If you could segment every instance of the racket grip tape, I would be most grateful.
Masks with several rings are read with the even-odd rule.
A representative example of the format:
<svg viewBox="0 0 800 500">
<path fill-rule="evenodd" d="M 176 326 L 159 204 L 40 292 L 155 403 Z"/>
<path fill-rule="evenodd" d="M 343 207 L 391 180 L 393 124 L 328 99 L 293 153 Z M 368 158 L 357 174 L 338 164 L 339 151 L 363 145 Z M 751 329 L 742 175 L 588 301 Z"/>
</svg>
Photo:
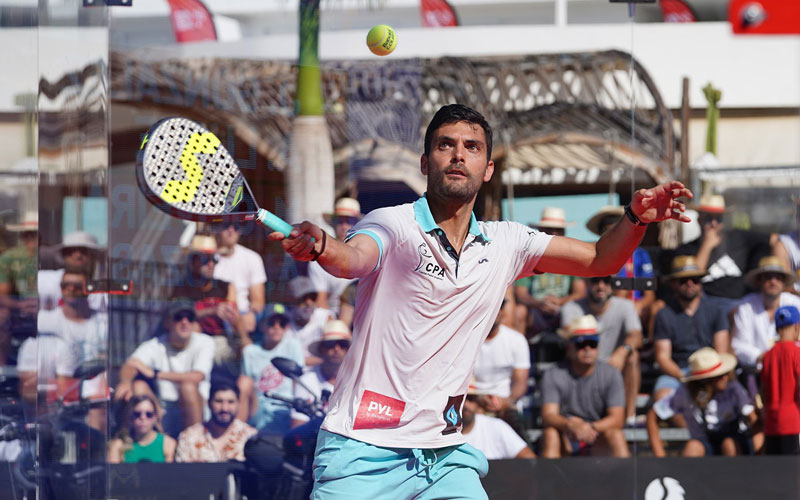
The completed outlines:
<svg viewBox="0 0 800 500">
<path fill-rule="evenodd" d="M 263 208 L 257 212 L 257 220 L 264 225 L 278 232 L 281 232 L 286 237 L 288 237 L 293 228 L 292 226 L 274 214 Z"/>
</svg>

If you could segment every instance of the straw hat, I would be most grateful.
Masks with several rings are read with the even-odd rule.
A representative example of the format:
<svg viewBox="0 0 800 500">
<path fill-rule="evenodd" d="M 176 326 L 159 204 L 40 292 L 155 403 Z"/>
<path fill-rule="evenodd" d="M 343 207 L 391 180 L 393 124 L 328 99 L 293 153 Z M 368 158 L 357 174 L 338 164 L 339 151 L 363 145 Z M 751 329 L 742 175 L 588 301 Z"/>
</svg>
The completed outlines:
<svg viewBox="0 0 800 500">
<path fill-rule="evenodd" d="M 595 234 L 600 235 L 600 222 L 608 216 L 615 216 L 620 217 L 624 215 L 624 208 L 621 206 L 604 206 L 587 221 L 586 226 L 589 230 Z"/>
<path fill-rule="evenodd" d="M 38 212 L 31 211 L 24 214 L 22 219 L 19 224 L 9 224 L 5 227 L 8 231 L 17 232 L 31 232 L 38 231 Z"/>
<path fill-rule="evenodd" d="M 355 199 L 347 197 L 339 199 L 335 204 L 333 213 L 324 213 L 323 216 L 327 223 L 333 225 L 335 217 L 355 217 L 360 220 L 363 216 L 361 212 L 360 203 Z"/>
<path fill-rule="evenodd" d="M 325 325 L 322 336 L 317 340 L 309 344 L 308 351 L 315 356 L 320 356 L 319 348 L 322 343 L 328 341 L 345 340 L 352 343 L 352 336 L 348 327 L 347 324 L 340 320 L 328 320 Z"/>
<path fill-rule="evenodd" d="M 784 268 L 783 264 L 779 258 L 775 256 L 768 256 L 760 259 L 758 268 L 749 271 L 745 276 L 745 282 L 752 288 L 757 288 L 759 276 L 764 273 L 780 273 L 783 277 L 784 286 L 792 286 L 797 280 L 796 276 Z"/>
<path fill-rule="evenodd" d="M 681 379 L 682 382 L 711 378 L 726 374 L 733 370 L 737 364 L 737 360 L 734 355 L 726 353 L 719 353 L 714 349 L 710 347 L 704 347 L 694 352 L 689 358 L 689 364 L 690 374 Z"/>
<path fill-rule="evenodd" d="M 562 229 L 574 225 L 574 221 L 567 222 L 565 219 L 565 213 L 563 209 L 556 207 L 543 207 L 540 220 L 536 222 L 529 223 L 529 226 L 543 228 L 558 228 Z"/>
<path fill-rule="evenodd" d="M 598 324 L 596 318 L 590 314 L 589 314 L 573 319 L 566 328 L 559 329 L 557 334 L 566 339 L 571 339 L 575 337 L 589 335 L 598 335 Z"/>
<path fill-rule="evenodd" d="M 702 277 L 707 275 L 707 271 L 701 268 L 697 265 L 695 257 L 690 255 L 680 255 L 682 256 L 677 256 L 673 259 L 672 268 L 672 274 L 667 275 L 667 279 L 677 279 L 687 277 Z"/>
<path fill-rule="evenodd" d="M 716 213 L 720 214 L 725 212 L 726 210 L 724 197 L 722 195 L 710 194 L 704 194 L 700 199 L 697 209 L 701 212 L 712 213 Z"/>
<path fill-rule="evenodd" d="M 216 253 L 217 249 L 216 239 L 212 236 L 206 235 L 195 235 L 192 239 L 189 248 L 189 253 L 200 253 L 212 255 Z"/>
<path fill-rule="evenodd" d="M 63 241 L 57 245 L 58 250 L 62 250 L 65 248 L 87 248 L 91 250 L 98 251 L 103 250 L 103 247 L 99 245 L 96 237 L 88 232 L 80 231 L 75 231 L 65 235 Z"/>
</svg>

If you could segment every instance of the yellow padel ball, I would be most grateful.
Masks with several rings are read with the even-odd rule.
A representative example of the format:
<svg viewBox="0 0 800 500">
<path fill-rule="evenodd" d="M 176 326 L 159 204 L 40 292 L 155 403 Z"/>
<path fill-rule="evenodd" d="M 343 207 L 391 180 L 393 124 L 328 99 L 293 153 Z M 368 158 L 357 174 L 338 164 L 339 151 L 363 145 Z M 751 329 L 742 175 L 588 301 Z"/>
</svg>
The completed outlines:
<svg viewBox="0 0 800 500">
<path fill-rule="evenodd" d="M 370 51 L 379 56 L 384 56 L 389 54 L 396 48 L 397 42 L 397 37 L 395 32 L 389 25 L 376 25 L 370 29 L 367 35 L 367 44 Z"/>
</svg>

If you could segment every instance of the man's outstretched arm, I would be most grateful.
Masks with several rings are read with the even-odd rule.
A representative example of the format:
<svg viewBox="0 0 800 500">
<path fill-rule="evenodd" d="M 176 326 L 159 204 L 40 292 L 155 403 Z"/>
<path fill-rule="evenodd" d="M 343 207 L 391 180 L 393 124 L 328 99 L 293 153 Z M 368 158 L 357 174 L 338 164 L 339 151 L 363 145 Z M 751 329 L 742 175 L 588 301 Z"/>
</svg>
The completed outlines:
<svg viewBox="0 0 800 500">
<path fill-rule="evenodd" d="M 323 230 L 310 222 L 306 221 L 295 226 L 287 239 L 281 232 L 274 232 L 269 235 L 269 239 L 273 241 L 279 241 L 287 254 L 299 261 L 310 261 L 314 256 L 313 250 L 321 253 L 318 258 L 319 263 L 328 273 L 341 278 L 360 278 L 374 270 L 381 256 L 381 252 L 377 243 L 372 237 L 365 234 L 357 234 L 344 243 L 330 236 L 325 237 L 325 245 L 323 250 Z"/>
<path fill-rule="evenodd" d="M 612 228 L 605 232 L 597 242 L 593 243 L 584 242 L 566 237 L 554 236 L 536 267 L 537 271 L 580 276 L 609 276 L 617 273 L 639 244 L 647 227 L 637 225 L 630 221 L 627 216 L 623 216 Z M 692 192 L 679 182 L 674 181 L 649 189 L 642 189 L 636 192 L 630 205 L 633 215 L 645 223 L 659 222 L 664 220 L 673 219 L 683 222 L 691 221 L 684 213 L 685 205 L 676 199 L 680 197 L 693 198 Z"/>
</svg>

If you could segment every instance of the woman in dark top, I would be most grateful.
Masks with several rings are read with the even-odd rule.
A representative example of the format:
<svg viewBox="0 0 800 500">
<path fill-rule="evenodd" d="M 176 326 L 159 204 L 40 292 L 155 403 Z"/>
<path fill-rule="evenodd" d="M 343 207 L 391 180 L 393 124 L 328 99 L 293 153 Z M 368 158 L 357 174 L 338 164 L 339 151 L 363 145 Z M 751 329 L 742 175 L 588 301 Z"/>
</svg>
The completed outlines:
<svg viewBox="0 0 800 500">
<path fill-rule="evenodd" d="M 148 396 L 141 395 L 131 398 L 127 406 L 121 427 L 115 439 L 110 442 L 108 448 L 108 463 L 128 463 L 148 461 L 153 462 L 173 462 L 177 442 L 171 437 L 166 435 L 159 431 L 159 419 L 154 401 Z"/>
</svg>

